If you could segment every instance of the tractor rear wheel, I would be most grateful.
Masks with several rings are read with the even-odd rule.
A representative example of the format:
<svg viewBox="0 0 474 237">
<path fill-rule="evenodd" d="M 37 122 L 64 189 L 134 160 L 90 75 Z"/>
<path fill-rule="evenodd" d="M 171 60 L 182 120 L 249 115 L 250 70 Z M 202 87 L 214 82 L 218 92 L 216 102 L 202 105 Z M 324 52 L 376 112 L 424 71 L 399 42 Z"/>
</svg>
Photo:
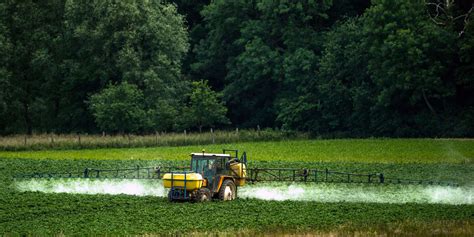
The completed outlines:
<svg viewBox="0 0 474 237">
<path fill-rule="evenodd" d="M 198 190 L 195 199 L 196 202 L 203 202 L 210 201 L 211 199 L 211 191 L 207 188 L 202 188 Z"/>
<path fill-rule="evenodd" d="M 234 200 L 236 197 L 236 187 L 233 181 L 229 179 L 227 179 L 223 181 L 221 188 L 219 191 L 218 195 L 220 200 L 227 201 Z"/>
</svg>

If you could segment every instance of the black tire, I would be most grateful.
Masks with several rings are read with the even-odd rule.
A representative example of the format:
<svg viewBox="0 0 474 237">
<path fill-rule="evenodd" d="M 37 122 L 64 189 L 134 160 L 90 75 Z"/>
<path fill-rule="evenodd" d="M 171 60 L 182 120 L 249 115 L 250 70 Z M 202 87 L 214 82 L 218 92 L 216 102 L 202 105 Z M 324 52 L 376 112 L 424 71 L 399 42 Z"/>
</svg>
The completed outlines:
<svg viewBox="0 0 474 237">
<path fill-rule="evenodd" d="M 172 191 L 171 189 L 168 193 L 168 200 L 171 202 L 175 201 L 172 197 Z"/>
<path fill-rule="evenodd" d="M 205 202 L 210 201 L 212 197 L 211 192 L 208 188 L 202 188 L 197 191 L 195 199 L 196 202 Z"/>
<path fill-rule="evenodd" d="M 224 201 L 228 201 L 233 200 L 236 198 L 236 192 L 237 190 L 235 185 L 233 181 L 229 179 L 225 179 L 227 180 L 224 180 L 218 194 L 219 199 Z"/>
</svg>

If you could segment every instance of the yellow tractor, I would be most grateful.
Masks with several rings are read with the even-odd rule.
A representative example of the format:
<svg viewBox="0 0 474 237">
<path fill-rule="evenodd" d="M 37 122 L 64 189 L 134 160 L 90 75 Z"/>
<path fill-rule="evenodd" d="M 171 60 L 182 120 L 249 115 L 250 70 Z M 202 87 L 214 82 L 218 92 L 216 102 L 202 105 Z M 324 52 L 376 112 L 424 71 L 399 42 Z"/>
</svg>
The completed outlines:
<svg viewBox="0 0 474 237">
<path fill-rule="evenodd" d="M 163 177 L 163 183 L 165 188 L 169 188 L 168 199 L 171 201 L 208 201 L 212 199 L 218 199 L 226 201 L 235 199 L 237 196 L 237 187 L 245 185 L 246 177 L 247 160 L 245 151 L 239 159 L 238 154 L 238 150 L 232 150 L 224 149 L 222 154 L 200 152 L 202 153 L 191 153 L 191 171 L 181 171 L 166 173 Z"/>
</svg>

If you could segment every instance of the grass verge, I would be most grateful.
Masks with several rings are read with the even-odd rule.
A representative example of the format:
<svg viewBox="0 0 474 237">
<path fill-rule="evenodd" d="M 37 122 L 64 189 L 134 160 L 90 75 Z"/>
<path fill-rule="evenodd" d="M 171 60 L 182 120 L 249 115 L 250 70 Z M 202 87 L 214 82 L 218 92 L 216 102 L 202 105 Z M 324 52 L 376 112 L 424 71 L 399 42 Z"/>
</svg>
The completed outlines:
<svg viewBox="0 0 474 237">
<path fill-rule="evenodd" d="M 153 147 L 162 146 L 178 146 L 208 144 L 217 144 L 238 142 L 251 141 L 274 141 L 286 139 L 301 139 L 308 138 L 308 135 L 303 133 L 294 133 L 268 129 L 262 130 L 246 130 L 224 131 L 216 131 L 200 133 L 157 133 L 149 135 L 135 135 L 131 134 L 117 135 L 101 135 L 67 134 L 63 135 L 59 134 L 41 134 L 29 136 L 25 135 L 0 136 L 0 150 L 9 151 L 34 150 L 43 150 L 86 149 L 109 148 Z"/>
<path fill-rule="evenodd" d="M 190 152 L 199 152 L 204 149 L 208 152 L 221 152 L 223 148 L 234 148 L 247 152 L 249 160 L 270 162 L 279 161 L 333 162 L 358 162 L 381 163 L 446 163 L 469 164 L 474 162 L 474 140 L 436 139 L 339 139 L 337 140 L 291 140 L 272 142 L 249 142 L 206 145 L 199 145 L 175 147 L 169 147 L 106 149 L 62 150 L 22 151 L 18 152 L 8 151 L 0 151 L 0 157 L 7 158 L 59 159 L 121 160 L 189 160 Z"/>
</svg>

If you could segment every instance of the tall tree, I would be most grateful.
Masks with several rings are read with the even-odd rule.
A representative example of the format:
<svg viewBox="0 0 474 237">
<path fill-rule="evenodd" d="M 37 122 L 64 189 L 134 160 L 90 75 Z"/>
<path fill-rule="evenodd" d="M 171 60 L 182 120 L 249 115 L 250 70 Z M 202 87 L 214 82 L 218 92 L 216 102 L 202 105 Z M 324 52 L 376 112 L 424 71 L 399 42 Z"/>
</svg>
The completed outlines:
<svg viewBox="0 0 474 237">
<path fill-rule="evenodd" d="M 204 19 L 202 24 L 208 32 L 196 48 L 196 62 L 191 66 L 195 73 L 206 75 L 214 89 L 223 90 L 226 103 L 229 108 L 229 117 L 235 125 L 246 127 L 253 127 L 257 125 L 271 127 L 280 125 L 275 119 L 282 109 L 283 111 L 288 101 L 298 96 L 297 87 L 302 86 L 315 76 L 323 43 L 323 32 L 327 30 L 339 19 L 359 15 L 369 6 L 370 1 L 366 0 L 350 1 L 328 1 L 324 0 L 312 1 L 255 1 L 212 1 L 202 12 Z"/>
<path fill-rule="evenodd" d="M 9 38 L 8 30 L 6 26 L 6 21 L 7 17 L 6 12 L 6 7 L 4 3 L 0 3 L 0 133 L 4 133 L 7 129 L 11 129 L 12 117 L 9 113 L 12 106 L 13 105 L 9 103 L 12 101 L 10 91 L 11 93 L 12 87 L 10 78 L 10 74 L 8 70 L 8 64 L 10 60 L 10 56 L 12 47 Z"/>
<path fill-rule="evenodd" d="M 191 69 L 191 65 L 196 62 L 196 51 L 192 49 L 194 49 L 206 35 L 206 29 L 203 23 L 203 17 L 200 12 L 210 3 L 210 0 L 202 0 L 198 1 L 192 0 L 172 0 L 177 6 L 178 13 L 185 16 L 187 29 L 188 28 L 190 49 L 183 60 L 182 67 L 183 74 L 196 82 L 202 78 L 202 75 Z"/>
<path fill-rule="evenodd" d="M 227 109 L 220 100 L 222 95 L 211 90 L 209 86 L 206 81 L 200 80 L 202 81 L 192 82 L 192 89 L 188 96 L 188 104 L 185 108 L 182 116 L 185 120 L 184 122 L 186 127 L 190 128 L 197 127 L 201 133 L 203 127 L 213 127 L 219 124 L 228 124 L 229 122 L 225 115 L 226 115 Z"/>
<path fill-rule="evenodd" d="M 321 39 L 318 35 L 328 17 L 326 13 L 330 6 L 330 1 L 287 2 L 251 1 L 214 1 L 203 10 L 205 24 L 209 31 L 208 35 L 197 48 L 198 62 L 193 65 L 195 69 L 214 73 L 208 76 L 211 85 L 216 85 L 217 89 L 224 88 L 224 97 L 229 107 L 229 114 L 233 123 L 246 127 L 261 126 L 273 126 L 276 115 L 274 105 L 279 93 L 291 92 L 292 80 L 299 76 L 294 69 L 301 62 L 291 60 L 301 57 L 313 67 L 315 56 L 319 53 Z M 212 83 L 219 79 L 221 83 Z M 286 68 L 292 72 L 285 72 Z M 308 71 L 312 69 L 302 69 Z"/>
<path fill-rule="evenodd" d="M 98 127 L 104 131 L 115 133 L 127 133 L 139 131 L 146 127 L 148 118 L 145 111 L 144 104 L 144 97 L 142 92 L 138 89 L 136 85 L 130 84 L 123 82 L 118 85 L 109 85 L 99 93 L 92 96 L 89 103 L 90 108 L 94 116 Z"/>
<path fill-rule="evenodd" d="M 187 35 L 183 17 L 178 14 L 175 6 L 157 1 L 103 1 L 93 2 L 71 1 L 66 6 L 66 41 L 70 53 L 64 63 L 64 67 L 68 69 L 67 76 L 62 87 L 66 96 L 62 102 L 65 107 L 61 115 L 64 119 L 64 127 L 72 129 L 94 129 L 94 121 L 84 102 L 90 95 L 99 91 L 109 83 L 127 82 L 136 85 L 144 92 L 146 110 L 151 110 L 154 122 L 150 130 L 159 129 L 169 129 L 174 125 L 161 119 L 172 116 L 177 107 L 179 96 L 182 92 L 183 84 L 180 68 L 182 59 L 188 48 Z"/>
<path fill-rule="evenodd" d="M 360 19 L 350 19 L 339 23 L 330 31 L 326 35 L 321 58 L 318 62 L 318 69 L 314 69 L 313 74 L 301 79 L 296 90 L 296 96 L 288 97 L 281 101 L 278 119 L 285 128 L 302 130 L 320 134 L 340 133 L 345 134 L 368 134 L 370 122 L 370 108 L 373 103 L 373 85 L 367 72 L 367 50 L 362 44 L 363 40 L 362 23 Z"/>
<path fill-rule="evenodd" d="M 426 12 L 426 6 L 424 0 L 410 1 L 398 1 L 376 0 L 372 8 L 368 9 L 365 15 L 365 21 L 366 43 L 369 47 L 370 58 L 368 62 L 368 70 L 380 91 L 374 108 L 379 118 L 373 122 L 377 133 L 402 136 L 413 135 L 415 126 L 419 132 L 430 135 L 430 131 L 435 131 L 435 127 L 439 126 L 439 114 L 443 111 L 446 99 L 454 94 L 455 82 L 449 71 L 455 51 L 455 42 L 456 36 L 452 31 L 439 27 L 431 22 Z"/>
<path fill-rule="evenodd" d="M 288 128 L 310 131 L 317 134 L 334 134 L 358 136 L 465 136 L 472 133 L 473 122 L 472 96 L 466 94 L 471 88 L 469 71 L 472 65 L 470 59 L 470 38 L 469 21 L 467 27 L 449 23 L 450 16 L 444 24 L 440 25 L 429 16 L 429 4 L 424 1 L 394 1 L 376 0 L 360 19 L 350 19 L 332 29 L 325 38 L 324 49 L 315 77 L 305 80 L 303 86 L 297 90 L 299 95 L 283 101 L 278 119 Z M 465 29 L 461 35 L 460 29 Z"/>
<path fill-rule="evenodd" d="M 11 94 L 8 111 L 8 115 L 11 121 L 17 121 L 12 124 L 14 132 L 24 132 L 31 134 L 36 126 L 39 130 L 48 117 L 48 107 L 42 95 L 45 83 L 52 78 L 56 77 L 57 71 L 52 68 L 56 65 L 53 53 L 57 46 L 57 38 L 61 31 L 62 19 L 62 9 L 64 5 L 64 1 L 60 0 L 55 0 L 44 3 L 39 3 L 32 1 L 9 1 L 5 2 L 6 25 L 8 29 L 9 39 L 14 48 L 10 52 L 7 70 L 11 73 L 10 82 Z"/>
<path fill-rule="evenodd" d="M 244 49 L 235 43 L 240 37 L 240 30 L 248 19 L 255 15 L 255 4 L 253 1 L 239 0 L 234 1 L 216 0 L 205 6 L 201 12 L 204 19 L 203 26 L 197 26 L 205 29 L 198 29 L 206 32 L 205 37 L 195 46 L 194 50 L 196 54 L 196 60 L 191 65 L 192 74 L 199 75 L 199 78 L 207 78 L 211 87 L 217 90 L 222 90 L 225 85 L 225 78 L 227 74 L 227 64 Z"/>
</svg>

